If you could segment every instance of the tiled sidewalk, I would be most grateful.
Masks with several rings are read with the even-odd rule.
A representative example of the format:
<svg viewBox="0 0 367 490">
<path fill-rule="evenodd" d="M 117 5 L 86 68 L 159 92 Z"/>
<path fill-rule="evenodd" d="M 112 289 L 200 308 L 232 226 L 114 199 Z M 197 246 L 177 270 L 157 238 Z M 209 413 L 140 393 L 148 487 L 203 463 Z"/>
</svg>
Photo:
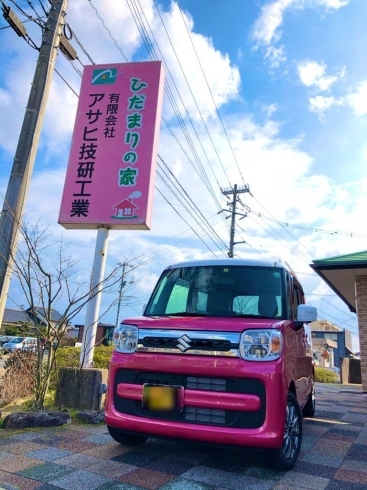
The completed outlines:
<svg viewBox="0 0 367 490">
<path fill-rule="evenodd" d="M 104 425 L 95 427 L 84 425 L 11 434 L 0 433 L 0 489 L 45 490 L 140 490 L 144 489 L 177 490 L 216 490 L 268 489 L 287 490 L 292 488 L 358 490 L 367 490 L 367 398 L 362 395 L 360 389 L 336 385 L 317 385 L 317 410 L 315 419 L 304 419 L 304 433 L 301 456 L 293 470 L 285 473 L 277 472 L 267 468 L 260 452 L 205 447 L 189 442 L 173 442 L 149 439 L 143 446 L 132 448 L 122 446 L 112 441 Z"/>
</svg>

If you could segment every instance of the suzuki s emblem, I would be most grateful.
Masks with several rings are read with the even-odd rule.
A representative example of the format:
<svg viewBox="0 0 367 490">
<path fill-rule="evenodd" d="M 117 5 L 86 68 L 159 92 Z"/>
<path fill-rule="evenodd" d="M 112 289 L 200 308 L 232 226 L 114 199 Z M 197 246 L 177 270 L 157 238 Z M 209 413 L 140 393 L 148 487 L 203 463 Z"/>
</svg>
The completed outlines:
<svg viewBox="0 0 367 490">
<path fill-rule="evenodd" d="M 177 342 L 177 347 L 183 352 L 184 352 L 191 348 L 191 339 L 186 335 L 184 335 L 178 339 Z"/>
</svg>

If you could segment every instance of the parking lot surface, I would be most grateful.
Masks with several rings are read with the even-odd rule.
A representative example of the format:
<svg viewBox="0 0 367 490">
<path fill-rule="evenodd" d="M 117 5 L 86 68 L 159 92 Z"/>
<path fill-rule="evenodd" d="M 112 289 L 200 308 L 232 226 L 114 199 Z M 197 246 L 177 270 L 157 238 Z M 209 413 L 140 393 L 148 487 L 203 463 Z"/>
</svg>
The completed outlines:
<svg viewBox="0 0 367 490">
<path fill-rule="evenodd" d="M 184 441 L 168 441 L 149 439 L 144 445 L 132 448 L 116 444 L 108 434 L 106 426 L 73 425 L 59 428 L 31 430 L 21 432 L 5 431 L 0 432 L 0 489 L 45 490 L 143 490 L 214 490 L 271 489 L 286 490 L 291 488 L 358 490 L 367 490 L 367 397 L 363 396 L 360 387 L 316 384 L 317 404 L 316 416 L 312 419 L 303 419 L 303 440 L 300 457 L 294 468 L 287 472 L 278 472 L 268 468 L 261 452 L 239 449 L 215 448 Z"/>
</svg>

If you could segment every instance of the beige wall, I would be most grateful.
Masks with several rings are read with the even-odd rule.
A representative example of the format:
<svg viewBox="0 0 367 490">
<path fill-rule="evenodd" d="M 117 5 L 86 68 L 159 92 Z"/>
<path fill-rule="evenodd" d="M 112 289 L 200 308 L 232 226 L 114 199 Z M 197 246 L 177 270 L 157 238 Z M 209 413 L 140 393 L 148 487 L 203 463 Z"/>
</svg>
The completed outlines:
<svg viewBox="0 0 367 490">
<path fill-rule="evenodd" d="M 356 290 L 356 294 L 357 312 L 358 320 L 361 364 L 362 386 L 363 392 L 367 395 L 367 276 L 356 276 L 355 280 Z"/>
</svg>

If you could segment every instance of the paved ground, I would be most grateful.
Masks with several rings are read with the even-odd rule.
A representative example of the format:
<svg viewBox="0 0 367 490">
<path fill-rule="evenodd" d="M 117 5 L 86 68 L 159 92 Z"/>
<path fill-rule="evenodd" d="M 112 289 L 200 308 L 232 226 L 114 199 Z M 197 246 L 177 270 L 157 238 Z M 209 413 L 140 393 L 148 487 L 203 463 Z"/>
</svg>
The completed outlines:
<svg viewBox="0 0 367 490">
<path fill-rule="evenodd" d="M 260 452 L 210 448 L 187 442 L 170 442 L 150 439 L 145 445 L 135 448 L 124 447 L 112 441 L 104 425 L 95 427 L 85 425 L 18 433 L 0 433 L 0 488 L 10 488 L 48 490 L 143 490 L 215 490 L 270 489 L 285 490 L 295 488 L 299 489 L 332 490 L 367 490 L 367 398 L 362 395 L 360 389 L 337 385 L 317 385 L 317 410 L 315 419 L 304 419 L 304 435 L 301 455 L 293 470 L 285 473 L 276 472 L 267 468 Z"/>
</svg>

